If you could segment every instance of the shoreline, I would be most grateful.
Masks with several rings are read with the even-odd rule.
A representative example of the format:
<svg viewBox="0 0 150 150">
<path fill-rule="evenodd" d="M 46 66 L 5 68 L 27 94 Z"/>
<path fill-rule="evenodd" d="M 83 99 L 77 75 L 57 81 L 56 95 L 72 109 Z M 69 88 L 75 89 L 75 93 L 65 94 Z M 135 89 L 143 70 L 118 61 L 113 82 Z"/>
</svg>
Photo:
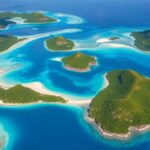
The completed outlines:
<svg viewBox="0 0 150 150">
<path fill-rule="evenodd" d="M 111 139 L 122 140 L 127 140 L 131 138 L 136 134 L 134 133 L 140 134 L 138 133 L 143 133 L 147 131 L 150 131 L 150 124 L 146 125 L 143 125 L 134 127 L 132 126 L 128 128 L 128 132 L 124 134 L 118 133 L 112 133 L 103 129 L 100 124 L 99 126 L 92 117 L 91 119 L 88 115 L 88 110 L 87 110 L 84 115 L 85 115 L 84 117 L 86 122 L 90 124 L 95 128 L 97 129 L 98 133 L 102 135 L 103 137 Z"/>
<path fill-rule="evenodd" d="M 90 67 L 88 67 L 84 69 L 74 68 L 68 65 L 64 65 L 64 69 L 65 67 L 68 71 L 69 70 L 82 73 L 87 72 L 91 70 Z"/>
<path fill-rule="evenodd" d="M 64 65 L 64 69 L 65 68 L 69 70 L 81 73 L 87 72 L 92 70 L 91 67 L 93 66 L 97 66 L 97 63 L 93 62 L 90 62 L 88 65 L 88 67 L 83 69 L 78 68 L 74 68 L 68 65 Z"/>
<path fill-rule="evenodd" d="M 90 104 L 91 100 L 92 99 L 85 99 L 83 100 L 79 99 L 75 99 L 66 95 L 62 95 L 60 94 L 49 90 L 45 87 L 44 86 L 42 83 L 38 82 L 30 82 L 32 83 L 28 83 L 20 84 L 23 86 L 30 89 L 42 94 L 46 94 L 55 96 L 59 96 L 65 99 L 66 100 L 63 104 L 63 102 L 45 102 L 41 100 L 35 102 L 23 103 L 3 103 L 3 100 L 0 100 L 0 105 L 3 106 L 3 105 L 6 106 L 20 106 L 25 105 L 40 104 L 45 104 L 43 103 L 52 104 L 56 104 L 71 105 L 82 107 L 83 106 L 88 106 Z M 5 88 L 3 89 L 7 89 L 11 87 L 12 87 L 12 86 L 1 84 L 0 83 L 0 87 Z"/>
<path fill-rule="evenodd" d="M 90 124 L 95 128 L 96 128 L 99 133 L 100 134 L 105 137 L 107 138 L 119 140 L 127 140 L 132 137 L 133 137 L 135 133 L 140 133 L 145 132 L 150 130 L 150 124 L 146 125 L 143 125 L 135 127 L 129 127 L 129 131 L 128 132 L 124 134 L 114 133 L 109 132 L 101 128 L 101 126 L 96 123 L 94 119 L 89 117 L 88 114 L 88 109 L 91 102 L 91 99 L 81 100 L 76 100 L 70 99 L 68 96 L 67 98 L 62 96 L 65 100 L 66 98 L 66 102 L 63 103 L 59 102 L 44 102 L 41 100 L 35 102 L 23 103 L 3 103 L 2 99 L 1 101 L 0 99 L 0 106 L 25 106 L 29 105 L 44 104 L 56 104 L 69 106 L 68 105 L 74 106 L 87 108 L 86 109 L 86 110 L 84 114 L 83 113 L 85 121 Z M 57 96 L 61 96 L 61 94 L 59 94 L 52 92 L 47 89 L 39 82 L 33 82 L 31 83 L 21 84 L 25 87 L 29 88 L 42 94 L 47 94 Z M 5 86 L 1 85 L 0 86 L 0 87 L 4 87 Z M 9 88 L 7 87 L 5 87 L 5 88 Z"/>
<path fill-rule="evenodd" d="M 3 103 L 1 99 L 0 101 L 0 106 L 25 106 L 29 105 L 32 106 L 30 105 L 44 104 L 42 105 L 46 104 L 50 104 L 48 105 L 55 104 L 64 105 L 69 106 L 67 105 L 75 106 L 84 107 L 89 105 L 90 101 L 91 100 L 83 101 L 67 101 L 63 103 L 64 102 L 44 102 L 41 100 L 36 102 L 22 103 Z"/>
<path fill-rule="evenodd" d="M 135 126 L 132 126 L 128 128 L 128 132 L 124 134 L 114 133 L 109 132 L 105 130 L 100 126 L 102 125 L 98 125 L 95 121 L 94 118 L 90 118 L 88 115 L 88 111 L 90 104 L 89 104 L 84 114 L 84 118 L 86 122 L 90 124 L 95 128 L 97 129 L 98 133 L 102 135 L 103 137 L 111 139 L 122 140 L 127 140 L 131 138 L 136 134 L 134 133 L 140 134 L 138 133 L 143 133 L 147 131 L 150 131 L 150 124 L 137 126 L 133 127 Z M 109 87 L 109 82 L 107 78 L 106 77 L 106 73 L 104 76 L 105 82 L 105 84 L 103 88 L 105 89 L 108 85 Z"/>
<path fill-rule="evenodd" d="M 91 102 L 91 99 L 79 99 L 67 96 L 68 95 L 62 95 L 60 92 L 60 94 L 56 92 L 51 91 L 45 87 L 42 83 L 38 82 L 33 82 L 29 83 L 22 84 L 22 86 L 23 86 L 31 89 L 42 94 L 47 94 L 56 96 L 60 96 L 66 100 L 66 103 L 63 104 L 75 105 L 80 106 L 88 104 Z"/>
<path fill-rule="evenodd" d="M 64 29 L 62 30 L 51 32 L 42 33 L 33 35 L 21 36 L 15 36 L 19 39 L 25 39 L 23 40 L 18 42 L 11 46 L 7 49 L 1 52 L 0 53 L 2 55 L 12 51 L 21 47 L 27 44 L 28 43 L 41 38 L 47 37 L 51 35 L 63 33 L 67 33 L 65 32 L 70 33 L 74 32 L 78 32 L 81 30 L 73 29 Z"/>
</svg>

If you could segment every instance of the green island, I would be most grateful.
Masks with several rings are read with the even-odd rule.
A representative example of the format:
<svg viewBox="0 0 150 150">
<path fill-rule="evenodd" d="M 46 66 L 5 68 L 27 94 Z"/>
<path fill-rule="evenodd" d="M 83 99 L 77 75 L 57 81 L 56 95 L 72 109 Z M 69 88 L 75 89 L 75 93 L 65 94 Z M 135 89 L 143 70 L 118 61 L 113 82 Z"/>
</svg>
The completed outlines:
<svg viewBox="0 0 150 150">
<path fill-rule="evenodd" d="M 92 56 L 87 55 L 79 52 L 78 52 L 70 56 L 68 56 L 63 58 L 62 61 L 63 62 L 65 67 L 69 69 L 81 72 L 84 72 L 90 70 L 90 66 L 92 65 L 96 65 L 96 58 Z"/>
<path fill-rule="evenodd" d="M 14 104 L 19 103 L 29 103 L 41 101 L 44 102 L 59 102 L 64 103 L 67 101 L 61 97 L 57 96 L 42 94 L 39 93 L 29 88 L 27 88 L 21 85 L 16 85 L 16 86 L 6 89 L 5 89 L 1 87 L 0 88 L 0 99 L 3 100 L 3 103 L 10 103 Z"/>
<path fill-rule="evenodd" d="M 107 87 L 96 95 L 91 104 L 88 111 L 89 117 L 94 119 L 97 125 L 99 125 L 104 131 L 117 134 L 124 134 L 128 133 L 129 129 L 129 127 L 134 127 L 139 128 L 150 124 L 150 79 L 143 76 L 133 71 L 129 70 L 116 70 L 107 74 L 107 78 L 109 82 L 109 83 L 108 87 Z"/>
<path fill-rule="evenodd" d="M 0 27 L 1 29 L 6 28 L 9 24 L 13 24 L 16 22 L 14 21 L 8 21 L 8 20 L 16 18 L 14 19 L 23 19 L 24 21 L 24 23 L 49 23 L 56 22 L 57 20 L 53 18 L 46 16 L 43 14 L 38 12 L 28 13 L 22 13 L 6 12 L 1 12 L 0 15 Z"/>
<path fill-rule="evenodd" d="M 70 40 L 65 38 L 66 37 L 60 36 L 58 37 L 51 38 L 47 40 L 46 39 L 46 44 L 49 50 L 59 51 L 62 50 L 72 50 L 73 49 L 75 45 L 73 41 Z"/>
<path fill-rule="evenodd" d="M 149 53 L 150 49 L 150 30 L 145 30 L 147 31 L 134 32 L 130 35 L 133 36 L 135 39 L 134 45 L 138 48 L 144 51 L 148 51 Z"/>
<path fill-rule="evenodd" d="M 15 44 L 21 41 L 25 40 L 25 38 L 22 38 L 20 39 L 14 36 L 10 35 L 0 35 L 0 52 L 4 51 L 8 49 Z"/>
<path fill-rule="evenodd" d="M 115 41 L 115 40 L 119 40 L 121 38 L 117 37 L 110 37 L 110 40 Z"/>
</svg>

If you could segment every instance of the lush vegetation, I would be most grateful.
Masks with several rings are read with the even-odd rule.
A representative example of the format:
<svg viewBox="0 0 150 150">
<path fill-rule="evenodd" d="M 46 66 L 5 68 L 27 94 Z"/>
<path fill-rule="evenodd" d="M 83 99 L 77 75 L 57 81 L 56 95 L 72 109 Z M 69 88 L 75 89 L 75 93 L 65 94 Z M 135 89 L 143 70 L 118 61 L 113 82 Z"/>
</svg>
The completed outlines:
<svg viewBox="0 0 150 150">
<path fill-rule="evenodd" d="M 95 65 L 96 64 L 96 60 L 95 57 L 91 56 L 78 52 L 72 55 L 64 58 L 63 57 L 62 61 L 66 67 L 67 67 L 77 70 L 89 70 L 89 68 L 91 65 Z"/>
<path fill-rule="evenodd" d="M 63 102 L 64 104 L 65 100 L 65 99 L 61 98 L 63 97 L 49 95 L 41 94 L 35 91 L 34 91 L 31 89 L 24 87 L 21 85 L 17 85 L 8 89 L 6 89 L 0 88 L 0 99 L 3 100 L 4 103 L 26 103 L 37 102 L 41 100 L 41 101 L 48 102 Z"/>
<path fill-rule="evenodd" d="M 89 111 L 89 116 L 95 119 L 96 123 L 102 127 L 105 131 L 107 131 L 115 133 L 127 133 L 130 126 L 138 126 L 150 124 L 150 79 L 146 78 L 139 74 L 133 71 L 127 70 L 121 70 L 117 71 L 114 71 L 110 72 L 107 76 L 107 78 L 109 82 L 109 86 L 107 87 L 102 91 L 98 93 L 98 94 L 93 100 L 90 106 Z"/>
<path fill-rule="evenodd" d="M 23 39 L 18 39 L 17 37 L 10 35 L 0 35 L 0 52 L 7 50 L 9 48 L 15 44 L 23 40 L 26 40 L 22 38 Z"/>
<path fill-rule="evenodd" d="M 150 51 L 150 30 L 145 30 L 147 31 L 138 32 L 134 32 L 131 34 L 135 39 L 135 43 L 134 43 L 136 47 L 144 51 Z"/>
<path fill-rule="evenodd" d="M 54 51 L 61 50 L 72 50 L 73 49 L 75 45 L 74 42 L 61 36 L 57 37 L 51 38 L 46 41 L 47 46 L 49 50 L 56 50 Z"/>
<path fill-rule="evenodd" d="M 0 15 L 0 27 L 3 28 L 7 27 L 7 25 L 14 23 L 16 22 L 8 21 L 8 19 L 16 18 L 20 18 L 23 19 L 25 23 L 47 23 L 56 22 L 57 20 L 53 18 L 46 16 L 41 13 L 37 12 L 29 13 L 22 13 L 6 12 L 1 12 Z"/>
</svg>

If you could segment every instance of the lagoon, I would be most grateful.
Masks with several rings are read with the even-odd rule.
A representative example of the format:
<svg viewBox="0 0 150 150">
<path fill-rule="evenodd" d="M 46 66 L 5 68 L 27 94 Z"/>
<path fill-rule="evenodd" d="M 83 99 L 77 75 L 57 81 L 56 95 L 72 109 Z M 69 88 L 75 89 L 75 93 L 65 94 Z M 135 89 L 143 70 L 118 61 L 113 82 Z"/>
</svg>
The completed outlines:
<svg viewBox="0 0 150 150">
<path fill-rule="evenodd" d="M 150 25 L 148 15 L 144 14 L 150 14 L 149 5 L 150 1 L 130 0 L 125 1 L 111 0 L 101 1 L 95 0 L 91 2 L 90 0 L 80 2 L 77 0 L 64 0 L 63 3 L 57 0 L 43 0 L 42 3 L 38 3 L 33 0 L 28 0 L 24 1 L 16 0 L 12 1 L 8 0 L 1 0 L 0 10 L 5 11 L 23 11 L 44 10 L 47 15 L 52 15 L 61 21 L 54 24 L 40 24 L 42 25 L 32 24 L 12 25 L 6 30 L 0 31 L 0 34 L 10 33 L 15 35 L 29 38 L 34 35 L 39 35 L 27 43 L 14 49 L 0 55 L 0 69 L 6 69 L 7 73 L 0 77 L 0 83 L 5 85 L 14 85 L 18 83 L 24 84 L 34 82 L 40 82 L 49 90 L 76 100 L 85 100 L 90 99 L 94 96 L 105 86 L 106 82 L 104 76 L 109 71 L 117 69 L 132 69 L 150 78 L 150 67 L 149 65 L 150 57 L 149 53 L 142 52 L 132 46 L 133 40 L 128 34 L 134 31 L 147 29 Z M 37 149 L 50 150 L 98 150 L 150 150 L 150 132 L 140 134 L 127 141 L 119 141 L 107 139 L 98 134 L 97 130 L 84 120 L 84 110 L 78 107 L 50 104 L 37 104 L 39 105 L 15 106 L 17 107 L 3 106 L 0 107 L 0 122 L 9 136 L 9 142 L 6 150 L 32 150 Z M 83 53 L 97 57 L 99 65 L 89 72 L 81 73 L 72 72 L 64 69 L 62 64 L 58 60 L 63 57 L 71 55 L 76 51 L 85 52 Z M 65 53 L 63 52 L 54 53 L 49 51 L 45 48 L 44 41 L 48 38 L 54 37 L 55 35 L 59 36 L 63 35 L 67 38 L 71 39 L 76 42 L 77 46 L 73 51 Z M 102 38 L 108 38 L 113 36 L 118 37 L 121 39 L 117 45 L 110 43 L 104 43 L 102 44 L 95 42 Z M 92 10 L 89 11 L 89 5 Z M 119 43 L 124 46 L 118 46 Z"/>
</svg>

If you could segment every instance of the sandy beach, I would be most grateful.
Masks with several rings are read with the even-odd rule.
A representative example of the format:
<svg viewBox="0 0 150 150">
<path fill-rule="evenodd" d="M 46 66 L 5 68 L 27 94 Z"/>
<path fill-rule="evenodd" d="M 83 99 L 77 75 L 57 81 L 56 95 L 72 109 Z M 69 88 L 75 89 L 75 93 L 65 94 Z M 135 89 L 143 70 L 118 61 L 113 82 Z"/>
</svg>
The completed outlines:
<svg viewBox="0 0 150 150">
<path fill-rule="evenodd" d="M 31 82 L 33 83 L 22 84 L 23 86 L 31 89 L 42 94 L 47 94 L 56 96 L 60 96 L 67 100 L 65 104 L 74 105 L 81 106 L 85 105 L 90 104 L 91 100 L 92 99 L 79 100 L 81 99 L 77 100 L 79 99 L 75 99 L 66 95 L 62 95 L 55 92 L 49 90 L 45 87 L 44 86 L 42 83 L 38 82 Z"/>
<path fill-rule="evenodd" d="M 112 41 L 108 38 L 102 38 L 100 39 L 99 39 L 95 42 L 100 43 L 106 43 Z"/>
<path fill-rule="evenodd" d="M 120 44 L 116 43 L 104 43 L 103 46 L 108 46 L 114 48 L 112 47 L 117 48 L 126 48 L 135 49 L 135 48 L 129 45 L 122 44 L 118 43 Z"/>
<path fill-rule="evenodd" d="M 40 38 L 47 37 L 50 35 L 54 35 L 58 34 L 67 33 L 79 32 L 82 30 L 76 29 L 65 29 L 63 30 L 52 32 L 43 33 L 29 36 L 18 36 L 18 39 L 21 39 L 25 38 L 25 39 L 19 42 L 18 42 L 7 49 L 5 51 L 1 52 L 1 55 L 7 53 L 16 49 L 23 46 L 32 41 Z"/>
<path fill-rule="evenodd" d="M 71 99 L 68 97 L 63 97 L 63 96 L 58 94 L 58 93 L 53 92 L 45 88 L 43 84 L 39 82 L 31 82 L 33 83 L 29 83 L 23 84 L 23 86 L 29 88 L 42 94 L 46 94 L 58 96 L 61 96 L 66 99 L 66 103 L 62 103 L 56 102 L 57 103 L 51 102 L 44 102 L 41 100 L 37 101 L 39 102 L 23 103 L 3 103 L 3 100 L 0 100 L 0 105 L 5 106 L 22 106 L 26 105 L 41 104 L 56 104 L 67 105 L 71 105 L 81 107 L 88 108 L 91 102 L 91 99 L 81 100 L 77 100 Z M 96 124 L 94 119 L 90 118 L 89 119 L 88 112 L 86 112 L 85 115 L 85 119 L 88 123 L 92 124 L 95 128 L 97 128 L 100 133 L 101 134 L 105 137 L 113 139 L 125 140 L 133 136 L 135 132 L 139 133 L 140 132 L 144 132 L 148 130 L 150 130 L 150 125 L 143 125 L 136 127 L 131 127 L 129 128 L 129 132 L 125 134 L 121 134 L 111 133 L 106 131 L 101 128 L 101 126 Z M 108 82 L 106 79 L 106 83 L 105 87 L 108 86 Z M 0 85 L 3 88 L 9 88 L 7 87 L 2 86 L 4 85 Z"/>
</svg>

